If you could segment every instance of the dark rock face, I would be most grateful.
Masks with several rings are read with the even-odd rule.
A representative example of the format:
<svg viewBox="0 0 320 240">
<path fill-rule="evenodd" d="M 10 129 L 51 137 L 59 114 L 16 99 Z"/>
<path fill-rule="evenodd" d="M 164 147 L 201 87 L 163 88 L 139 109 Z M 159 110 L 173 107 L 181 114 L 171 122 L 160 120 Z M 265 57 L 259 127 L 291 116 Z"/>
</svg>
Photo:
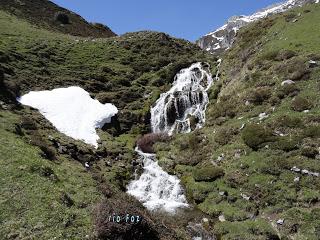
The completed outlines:
<svg viewBox="0 0 320 240">
<path fill-rule="evenodd" d="M 312 3 L 316 3 L 316 0 L 288 0 L 287 2 L 280 4 L 276 4 L 261 10 L 254 14 L 250 16 L 235 16 L 230 18 L 225 25 L 215 31 L 211 32 L 197 40 L 197 45 L 213 54 L 218 55 L 227 49 L 230 48 L 235 40 L 238 30 L 252 22 L 271 15 L 279 13 L 284 12 L 292 8 L 301 6 L 305 4 Z"/>
</svg>

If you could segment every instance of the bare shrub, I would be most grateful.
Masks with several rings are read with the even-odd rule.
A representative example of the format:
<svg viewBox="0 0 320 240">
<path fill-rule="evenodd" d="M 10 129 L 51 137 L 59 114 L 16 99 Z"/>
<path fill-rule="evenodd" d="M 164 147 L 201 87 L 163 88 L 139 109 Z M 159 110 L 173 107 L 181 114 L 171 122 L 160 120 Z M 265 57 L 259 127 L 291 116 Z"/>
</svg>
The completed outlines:
<svg viewBox="0 0 320 240">
<path fill-rule="evenodd" d="M 291 104 L 291 108 L 295 111 L 301 112 L 305 110 L 308 110 L 312 108 L 312 103 L 307 99 L 300 96 L 298 96 L 294 98 Z"/>
<path fill-rule="evenodd" d="M 141 150 L 146 153 L 154 153 L 154 150 L 153 145 L 157 142 L 164 142 L 169 140 L 169 136 L 167 134 L 161 133 L 151 133 L 143 136 L 137 141 L 137 145 L 140 149 Z"/>
<path fill-rule="evenodd" d="M 261 105 L 264 101 L 268 100 L 271 96 L 271 92 L 270 88 L 266 87 L 261 87 L 254 90 L 249 94 L 248 99 L 249 101 L 256 105 Z"/>
<path fill-rule="evenodd" d="M 138 202 L 134 198 L 129 197 L 123 200 L 121 196 L 117 198 L 109 199 L 104 201 L 97 206 L 95 212 L 95 226 L 96 232 L 98 239 L 126 239 L 130 240 L 149 239 L 160 239 L 155 229 L 156 227 L 150 218 L 146 210 L 142 208 Z M 135 221 L 131 223 L 131 216 L 135 217 Z M 119 217 L 117 220 L 117 215 Z M 136 217 L 139 216 L 139 219 Z"/>
</svg>

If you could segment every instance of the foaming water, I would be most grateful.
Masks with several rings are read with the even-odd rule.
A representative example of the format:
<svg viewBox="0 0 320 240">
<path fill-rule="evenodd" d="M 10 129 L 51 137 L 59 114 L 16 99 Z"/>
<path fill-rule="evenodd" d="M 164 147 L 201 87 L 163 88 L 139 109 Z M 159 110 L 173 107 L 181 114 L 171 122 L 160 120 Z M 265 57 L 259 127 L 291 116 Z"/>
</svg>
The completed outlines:
<svg viewBox="0 0 320 240">
<path fill-rule="evenodd" d="M 144 171 L 140 178 L 131 182 L 127 188 L 129 194 L 135 196 L 139 201 L 143 202 L 144 206 L 150 210 L 157 210 L 161 209 L 167 212 L 174 212 L 177 208 L 184 207 L 188 206 L 183 190 L 180 185 L 180 180 L 175 176 L 170 175 L 164 171 L 162 169 L 158 164 L 155 157 L 155 154 L 144 153 L 136 147 L 136 151 L 139 155 L 140 159 L 144 166 Z"/>
<path fill-rule="evenodd" d="M 167 92 L 162 94 L 151 110 L 151 118 L 152 132 L 157 133 L 166 133 L 170 135 L 177 133 L 186 133 L 192 131 L 191 120 L 194 119 L 195 128 L 201 128 L 205 122 L 205 113 L 206 107 L 209 102 L 207 91 L 212 84 L 213 80 L 209 70 L 210 66 L 204 63 L 196 63 L 187 68 L 181 70 L 175 77 L 172 88 Z M 144 153 L 136 147 L 136 151 L 140 159 L 144 166 L 144 171 L 140 177 L 130 182 L 127 188 L 127 192 L 141 201 L 146 208 L 150 210 L 162 210 L 173 214 L 178 208 L 189 207 L 179 180 L 176 176 L 170 175 L 163 170 L 158 164 L 155 154 Z M 218 67 L 220 66 L 221 60 L 218 60 Z M 214 79 L 218 80 L 218 72 Z"/>
<path fill-rule="evenodd" d="M 154 107 L 151 108 L 151 121 L 152 131 L 156 133 L 163 132 L 167 133 L 171 135 L 178 132 L 183 133 L 187 133 L 191 131 L 191 119 L 195 128 L 201 128 L 205 121 L 205 113 L 206 107 L 209 102 L 207 91 L 212 84 L 213 80 L 209 70 L 210 65 L 201 63 L 196 63 L 187 68 L 181 70 L 175 77 L 172 88 L 168 92 L 161 94 Z"/>
</svg>

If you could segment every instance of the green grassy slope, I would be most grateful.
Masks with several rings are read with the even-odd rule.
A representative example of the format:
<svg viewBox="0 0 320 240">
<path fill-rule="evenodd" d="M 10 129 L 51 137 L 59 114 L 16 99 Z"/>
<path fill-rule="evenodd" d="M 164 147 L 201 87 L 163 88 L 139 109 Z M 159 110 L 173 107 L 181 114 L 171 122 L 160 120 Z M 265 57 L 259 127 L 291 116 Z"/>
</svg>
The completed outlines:
<svg viewBox="0 0 320 240">
<path fill-rule="evenodd" d="M 19 123 L 19 115 L 2 110 L 0 113 L 0 162 L 1 166 L 0 173 L 0 234 L 2 239 L 85 239 L 87 235 L 92 236 L 93 230 L 93 223 L 92 214 L 94 205 L 102 198 L 102 194 L 97 191 L 96 183 L 80 163 L 61 157 L 58 161 L 54 162 L 44 159 L 39 148 L 31 146 L 22 139 L 16 136 L 14 123 Z"/>
<path fill-rule="evenodd" d="M 196 61 L 206 61 L 212 63 L 214 72 L 215 59 L 190 42 L 173 38 L 163 33 L 151 32 L 129 33 L 123 36 L 110 38 L 86 38 L 70 36 L 41 28 L 0 10 L 0 83 L 1 133 L 0 156 L 2 168 L 0 172 L 1 176 L 1 200 L 0 204 L 1 214 L 0 235 L 7 239 L 11 238 L 50 239 L 83 239 L 87 235 L 94 237 L 92 207 L 105 198 L 108 206 L 112 211 L 118 207 L 111 204 L 125 198 L 123 191 L 133 175 L 132 161 L 135 157 L 133 151 L 136 137 L 149 131 L 149 109 L 161 92 L 168 89 L 177 71 Z M 97 150 L 90 146 L 70 138 L 60 133 L 34 109 L 21 106 L 14 99 L 28 91 L 51 89 L 71 85 L 81 86 L 101 102 L 111 102 L 119 108 L 119 115 L 110 126 L 98 131 L 102 143 Z M 160 223 L 156 228 L 165 235 L 175 235 L 171 228 L 184 233 L 176 223 L 166 223 L 167 229 Z M 125 209 L 130 203 L 133 210 L 141 208 L 140 204 L 132 201 L 124 201 L 120 209 Z M 63 201 L 65 192 L 75 202 L 69 208 Z M 85 162 L 90 162 L 91 170 L 86 173 L 82 167 Z M 152 221 L 152 227 L 158 221 L 156 216 Z M 109 231 L 124 231 L 118 229 Z"/>
<path fill-rule="evenodd" d="M 26 20 L 32 24 L 49 30 L 72 35 L 76 36 L 91 37 L 112 37 L 116 35 L 108 27 L 101 24 L 93 23 L 89 23 L 84 19 L 80 16 L 75 13 L 61 7 L 48 0 L 35 0 L 31 1 L 25 0 L 14 1 L 8 0 L 2 0 L 0 3 L 0 10 L 6 11 L 17 16 L 20 19 Z"/>
<path fill-rule="evenodd" d="M 210 104 L 207 110 L 207 120 L 205 128 L 190 134 L 176 136 L 171 146 L 158 144 L 158 155 L 163 167 L 181 177 L 185 186 L 189 200 L 210 217 L 210 226 L 220 239 L 320 239 L 319 205 L 320 199 L 320 177 L 290 171 L 293 166 L 313 172 L 320 172 L 320 92 L 320 44 L 320 6 L 312 4 L 252 24 L 240 31 L 235 46 L 222 56 L 221 78 L 212 89 L 210 95 Z M 281 82 L 288 79 L 294 80 L 294 85 L 281 86 Z M 309 60 L 317 61 L 318 65 L 314 67 L 310 65 Z M 259 119 L 260 113 L 265 113 L 269 116 L 264 119 Z M 284 219 L 283 226 L 275 223 L 280 219 Z M 217 218 L 223 215 L 226 221 L 221 222 Z"/>
</svg>

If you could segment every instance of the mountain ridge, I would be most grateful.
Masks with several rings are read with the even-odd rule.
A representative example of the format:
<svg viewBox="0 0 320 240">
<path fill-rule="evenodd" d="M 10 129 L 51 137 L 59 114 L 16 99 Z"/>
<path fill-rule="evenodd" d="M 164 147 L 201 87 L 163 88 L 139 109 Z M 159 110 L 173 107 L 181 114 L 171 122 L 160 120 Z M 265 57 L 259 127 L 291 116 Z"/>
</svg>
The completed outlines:
<svg viewBox="0 0 320 240">
<path fill-rule="evenodd" d="M 319 0 L 287 0 L 289 1 L 274 4 L 268 7 L 262 9 L 251 15 L 246 16 L 244 15 L 236 16 L 229 18 L 226 24 L 216 30 L 205 35 L 196 41 L 197 45 L 213 54 L 220 54 L 224 51 L 231 47 L 236 37 L 237 32 L 243 27 L 254 21 L 256 21 L 271 15 L 285 12 L 291 9 L 296 7 L 300 7 L 306 4 L 313 3 L 319 3 Z"/>
<path fill-rule="evenodd" d="M 51 1 L 47 0 L 34 0 L 30 1 L 26 0 L 2 0 L 0 3 L 0 10 L 4 10 L 16 16 L 40 27 L 76 36 L 99 38 L 110 37 L 116 36 L 116 34 L 108 27 L 102 24 L 96 23 L 89 23 L 79 15 L 73 12 L 61 7 L 57 5 Z"/>
</svg>

